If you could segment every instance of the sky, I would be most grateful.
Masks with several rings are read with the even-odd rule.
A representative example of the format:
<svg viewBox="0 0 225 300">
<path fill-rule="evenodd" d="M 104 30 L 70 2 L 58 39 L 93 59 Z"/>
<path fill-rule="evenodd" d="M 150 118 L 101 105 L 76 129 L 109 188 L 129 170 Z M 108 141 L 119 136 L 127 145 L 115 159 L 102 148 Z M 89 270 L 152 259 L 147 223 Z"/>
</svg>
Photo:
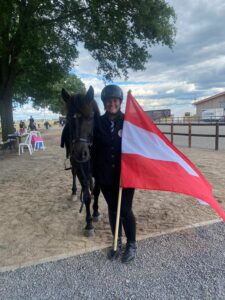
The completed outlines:
<svg viewBox="0 0 225 300">
<path fill-rule="evenodd" d="M 150 50 L 152 57 L 146 65 L 146 70 L 136 72 L 130 71 L 128 80 L 124 81 L 123 79 L 115 78 L 114 83 L 120 85 L 126 95 L 128 90 L 132 89 L 132 93 L 144 110 L 163 109 L 171 109 L 173 116 L 183 116 L 185 112 L 190 112 L 194 114 L 196 110 L 191 102 L 225 91 L 225 0 L 189 0 L 185 1 L 177 0 L 166 1 L 174 7 L 177 17 L 176 25 L 177 33 L 175 40 L 176 43 L 172 50 L 165 46 L 158 45 Z M 80 46 L 80 55 L 75 65 L 76 66 L 72 73 L 76 74 L 85 84 L 87 89 L 91 84 L 95 90 L 95 97 L 103 113 L 103 107 L 100 98 L 100 94 L 104 84 L 102 79 L 97 73 L 97 63 L 91 57 L 89 53 Z M 124 100 L 122 111 L 126 105 Z M 49 114 L 46 110 L 46 116 Z"/>
<path fill-rule="evenodd" d="M 59 118 L 59 114 L 56 114 L 48 110 L 48 108 L 42 108 L 38 110 L 32 107 L 32 102 L 30 102 L 22 106 L 20 106 L 18 105 L 14 110 L 13 112 L 14 120 L 25 120 L 27 121 L 30 117 L 31 116 L 35 119 L 33 120 L 41 119 L 46 120 L 46 119 L 50 120 L 54 120 Z"/>
</svg>

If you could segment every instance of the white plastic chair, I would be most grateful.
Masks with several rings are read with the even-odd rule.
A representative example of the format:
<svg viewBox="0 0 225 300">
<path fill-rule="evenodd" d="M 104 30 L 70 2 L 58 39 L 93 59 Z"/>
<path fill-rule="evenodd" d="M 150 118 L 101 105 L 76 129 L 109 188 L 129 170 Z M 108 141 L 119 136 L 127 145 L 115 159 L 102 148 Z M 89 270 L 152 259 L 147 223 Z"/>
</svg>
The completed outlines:
<svg viewBox="0 0 225 300">
<path fill-rule="evenodd" d="M 33 144 L 32 142 L 33 150 L 34 151 L 41 149 L 44 150 L 45 148 L 44 142 L 42 138 L 41 140 L 37 141 L 36 140 Z M 40 138 L 41 138 L 41 135 L 39 131 L 32 131 L 30 132 L 31 138 L 31 142 L 32 140 L 32 136 L 36 136 Z"/>
<path fill-rule="evenodd" d="M 41 137 L 41 133 L 38 131 L 30 131 L 30 134 L 33 135 L 40 137 Z"/>
<path fill-rule="evenodd" d="M 26 137 L 25 141 L 21 143 L 19 143 L 19 155 L 24 152 L 24 147 L 27 147 L 29 151 L 29 152 L 31 156 L 33 151 L 31 141 L 32 135 L 28 134 Z"/>
</svg>

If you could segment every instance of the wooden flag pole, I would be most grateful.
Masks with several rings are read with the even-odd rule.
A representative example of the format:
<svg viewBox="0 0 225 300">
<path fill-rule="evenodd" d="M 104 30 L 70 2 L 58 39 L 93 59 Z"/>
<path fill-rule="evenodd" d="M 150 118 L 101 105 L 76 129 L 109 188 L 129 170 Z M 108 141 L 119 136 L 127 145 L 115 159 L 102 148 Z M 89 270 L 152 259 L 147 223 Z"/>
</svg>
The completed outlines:
<svg viewBox="0 0 225 300">
<path fill-rule="evenodd" d="M 113 250 L 116 251 L 117 251 L 117 247 L 118 235 L 119 228 L 120 218 L 121 206 L 122 192 L 122 188 L 120 185 L 119 190 L 118 199 L 117 210 L 116 223 L 115 234 L 114 239 Z"/>
<path fill-rule="evenodd" d="M 120 184 L 118 198 L 117 210 L 116 223 L 114 238 L 113 249 L 115 251 L 117 251 L 118 235 L 120 219 L 121 207 L 122 191 L 123 188 L 121 186 L 121 174 L 120 176 Z M 131 90 L 129 90 L 128 93 L 131 93 Z"/>
</svg>

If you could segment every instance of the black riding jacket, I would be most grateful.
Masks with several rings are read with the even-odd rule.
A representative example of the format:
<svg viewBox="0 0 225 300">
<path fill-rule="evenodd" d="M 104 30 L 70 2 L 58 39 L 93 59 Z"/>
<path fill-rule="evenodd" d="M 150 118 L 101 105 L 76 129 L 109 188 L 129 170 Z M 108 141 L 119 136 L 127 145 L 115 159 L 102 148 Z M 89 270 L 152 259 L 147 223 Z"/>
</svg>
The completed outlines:
<svg viewBox="0 0 225 300">
<path fill-rule="evenodd" d="M 95 122 L 94 134 L 93 153 L 92 155 L 93 161 L 93 174 L 99 184 L 104 185 L 119 184 L 120 171 L 121 149 L 121 140 L 124 115 L 122 112 L 119 112 L 117 117 L 113 120 L 114 122 L 114 129 L 111 133 L 111 122 L 108 116 L 107 112 Z"/>
</svg>

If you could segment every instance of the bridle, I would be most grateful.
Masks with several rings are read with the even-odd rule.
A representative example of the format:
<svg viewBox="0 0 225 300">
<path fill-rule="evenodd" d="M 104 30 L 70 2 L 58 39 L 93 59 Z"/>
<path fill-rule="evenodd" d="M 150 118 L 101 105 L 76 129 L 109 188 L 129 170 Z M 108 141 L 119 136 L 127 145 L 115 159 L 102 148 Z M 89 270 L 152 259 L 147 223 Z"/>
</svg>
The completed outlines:
<svg viewBox="0 0 225 300">
<path fill-rule="evenodd" d="M 92 177 L 87 177 L 84 170 L 84 164 L 87 163 L 88 173 L 92 172 L 91 171 L 90 156 L 90 148 L 93 142 L 93 136 L 94 116 L 94 112 L 92 112 L 90 116 L 85 118 L 85 117 L 78 113 L 76 113 L 71 117 L 69 119 L 70 144 L 70 158 L 77 164 L 82 176 L 86 183 L 85 185 L 88 186 L 89 193 L 91 193 L 93 189 Z M 77 153 L 76 148 L 83 143 L 85 151 L 82 151 L 82 156 L 79 160 Z M 81 206 L 79 211 L 81 214 L 85 200 L 83 194 L 85 191 L 82 187 L 80 196 Z M 91 128 L 84 136 L 84 131 L 82 134 L 82 128 L 83 122 L 89 122 L 87 128 Z"/>
<path fill-rule="evenodd" d="M 94 113 L 93 111 L 89 117 L 85 117 L 78 113 L 76 113 L 71 117 L 69 119 L 70 144 L 70 156 L 78 163 L 84 163 L 90 160 L 90 153 L 89 149 L 93 142 L 93 135 L 94 117 Z M 77 154 L 76 148 L 79 144 L 84 144 L 87 146 L 85 147 L 87 151 L 84 153 L 82 153 L 82 158 L 80 159 L 78 158 L 76 154 Z M 88 128 L 91 128 L 90 129 L 85 135 L 82 131 L 82 125 L 84 125 L 84 122 L 88 122 Z"/>
</svg>

